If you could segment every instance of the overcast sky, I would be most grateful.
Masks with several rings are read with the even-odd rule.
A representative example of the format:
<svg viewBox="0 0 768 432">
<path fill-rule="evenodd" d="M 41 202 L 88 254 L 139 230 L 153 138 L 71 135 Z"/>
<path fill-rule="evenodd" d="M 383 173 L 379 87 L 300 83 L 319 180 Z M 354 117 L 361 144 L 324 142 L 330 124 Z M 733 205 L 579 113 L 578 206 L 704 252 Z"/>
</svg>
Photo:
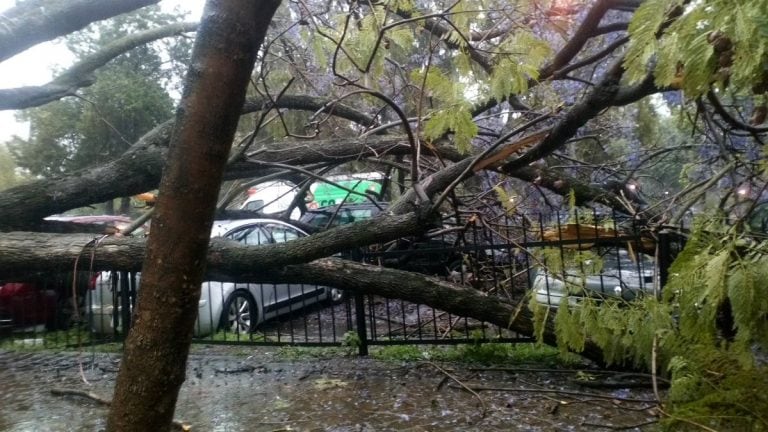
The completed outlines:
<svg viewBox="0 0 768 432">
<path fill-rule="evenodd" d="M 61 41 L 54 40 L 46 43 L 40 44 L 0 63 L 0 88 L 12 88 L 22 86 L 39 85 L 44 84 L 51 80 L 53 68 L 67 66 L 73 62 L 73 57 Z M 13 135 L 27 136 L 27 125 L 15 122 L 14 111 L 0 111 L 0 143 L 6 142 Z M 165 10 L 170 11 L 177 7 L 182 10 L 190 12 L 189 20 L 197 20 L 201 15 L 205 0 L 162 0 L 159 5 Z M 15 6 L 15 0 L 0 0 L 0 12 Z"/>
</svg>

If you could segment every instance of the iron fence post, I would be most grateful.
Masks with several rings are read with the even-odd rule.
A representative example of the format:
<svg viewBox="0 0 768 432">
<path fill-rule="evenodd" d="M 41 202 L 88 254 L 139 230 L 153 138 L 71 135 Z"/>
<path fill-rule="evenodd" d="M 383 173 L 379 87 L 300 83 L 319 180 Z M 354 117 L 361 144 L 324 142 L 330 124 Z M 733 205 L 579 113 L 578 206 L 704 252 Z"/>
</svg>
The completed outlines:
<svg viewBox="0 0 768 432">
<path fill-rule="evenodd" d="M 131 326 L 131 314 L 130 291 L 129 277 L 127 272 L 119 272 L 120 296 L 120 304 L 121 308 L 120 313 L 122 322 L 123 334 L 124 338 L 128 333 Z"/>
<path fill-rule="evenodd" d="M 363 294 L 357 293 L 355 295 L 356 329 L 359 341 L 358 350 L 359 356 L 365 356 L 369 355 L 368 348 L 367 331 L 366 327 L 365 312 L 365 302 Z"/>
<path fill-rule="evenodd" d="M 365 300 L 363 294 L 356 291 L 354 295 L 355 307 L 356 329 L 358 340 L 358 352 L 359 356 L 365 356 L 369 355 L 368 348 L 367 329 L 365 317 Z M 366 262 L 366 251 L 359 248 L 355 248 L 348 252 L 352 260 L 358 262 Z"/>
<path fill-rule="evenodd" d="M 658 237 L 659 245 L 658 244 L 659 252 L 658 262 L 660 285 L 662 288 L 666 285 L 669 275 L 669 268 L 671 265 L 671 261 L 670 234 L 665 230 L 659 233 Z"/>
</svg>

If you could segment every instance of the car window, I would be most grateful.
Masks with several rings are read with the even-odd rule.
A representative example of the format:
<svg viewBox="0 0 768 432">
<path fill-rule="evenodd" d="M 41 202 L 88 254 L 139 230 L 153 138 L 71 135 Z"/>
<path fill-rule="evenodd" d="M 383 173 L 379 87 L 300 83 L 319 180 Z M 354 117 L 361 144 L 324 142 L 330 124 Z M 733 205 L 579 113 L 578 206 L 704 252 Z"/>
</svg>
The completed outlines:
<svg viewBox="0 0 768 432">
<path fill-rule="evenodd" d="M 639 271 L 654 269 L 654 259 L 645 254 L 636 252 L 630 252 L 623 248 L 619 249 L 613 248 L 601 251 L 600 256 L 602 260 L 602 268 L 607 271 L 612 270 Z"/>
<path fill-rule="evenodd" d="M 263 208 L 264 206 L 264 201 L 262 200 L 254 200 L 246 203 L 244 207 L 245 210 L 259 210 Z"/>
<path fill-rule="evenodd" d="M 276 243 L 280 243 L 289 241 L 303 236 L 303 233 L 293 228 L 284 225 L 274 224 L 269 224 L 264 227 L 271 233 L 273 241 Z"/>
<path fill-rule="evenodd" d="M 356 218 L 354 217 L 353 213 L 347 209 L 343 209 L 339 211 L 331 225 L 335 227 L 335 226 L 349 224 L 355 222 Z"/>
<path fill-rule="evenodd" d="M 364 220 L 372 218 L 373 214 L 371 213 L 373 213 L 371 209 L 357 209 L 350 212 L 352 213 L 352 217 L 356 220 Z"/>
<path fill-rule="evenodd" d="M 314 226 L 324 228 L 328 223 L 330 219 L 330 215 L 325 213 L 314 213 L 311 218 L 308 222 Z"/>
<path fill-rule="evenodd" d="M 226 235 L 226 237 L 245 245 L 254 245 L 265 244 L 270 242 L 268 235 L 258 226 L 247 226 Z"/>
</svg>

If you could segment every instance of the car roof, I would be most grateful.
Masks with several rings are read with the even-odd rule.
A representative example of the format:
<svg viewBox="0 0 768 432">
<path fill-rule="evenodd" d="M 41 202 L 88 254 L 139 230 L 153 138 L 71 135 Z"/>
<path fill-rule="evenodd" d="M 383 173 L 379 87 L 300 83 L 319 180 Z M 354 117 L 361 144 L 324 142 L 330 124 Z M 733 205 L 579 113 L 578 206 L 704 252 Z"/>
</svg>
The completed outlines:
<svg viewBox="0 0 768 432">
<path fill-rule="evenodd" d="M 378 208 L 379 207 L 384 208 L 388 207 L 389 203 L 381 201 L 372 202 L 367 200 L 362 202 L 347 202 L 339 204 L 335 204 L 322 207 L 313 210 L 318 210 L 331 209 L 340 206 L 347 208 L 348 207 L 374 207 Z"/>
<path fill-rule="evenodd" d="M 376 202 L 375 204 L 369 201 L 364 202 L 354 203 L 335 204 L 307 210 L 305 214 L 316 214 L 331 213 L 335 212 L 337 208 L 341 207 L 342 210 L 367 209 L 369 208 L 382 211 L 388 208 L 389 203 L 385 202 Z"/>
<path fill-rule="evenodd" d="M 220 220 L 214 221 L 211 232 L 211 237 L 221 237 L 239 228 L 250 225 L 260 225 L 273 224 L 280 225 L 294 229 L 305 235 L 308 235 L 305 231 L 293 225 L 277 219 L 263 218 L 252 218 L 250 219 L 228 220 Z"/>
</svg>

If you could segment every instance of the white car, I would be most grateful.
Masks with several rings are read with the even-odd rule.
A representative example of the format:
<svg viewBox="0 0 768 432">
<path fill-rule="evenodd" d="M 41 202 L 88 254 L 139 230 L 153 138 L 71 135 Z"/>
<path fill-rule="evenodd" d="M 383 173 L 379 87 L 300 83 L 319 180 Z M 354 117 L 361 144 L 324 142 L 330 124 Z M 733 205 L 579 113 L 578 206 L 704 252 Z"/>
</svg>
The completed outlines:
<svg viewBox="0 0 768 432">
<path fill-rule="evenodd" d="M 654 294 L 654 281 L 658 279 L 655 270 L 654 259 L 642 253 L 631 254 L 625 249 L 610 248 L 600 254 L 599 263 L 587 260 L 578 268 L 569 268 L 562 272 L 554 273 L 544 269 L 539 270 L 533 280 L 532 286 L 533 294 L 537 303 L 553 307 L 558 307 L 566 296 L 569 304 L 575 305 L 581 302 L 584 297 L 591 297 L 599 299 L 614 298 L 629 301 L 642 296 Z"/>
<path fill-rule="evenodd" d="M 245 333 L 253 332 L 258 324 L 268 319 L 294 312 L 305 306 L 321 302 L 337 303 L 344 299 L 344 293 L 339 289 L 315 285 L 299 284 L 238 283 L 206 281 L 202 285 L 195 335 L 203 336 L 221 329 L 232 332 Z M 248 219 L 232 221 L 216 221 L 212 231 L 212 237 L 223 237 L 248 245 L 255 245 L 285 242 L 307 235 L 303 230 L 281 221 L 269 219 Z M 90 318 L 93 331 L 100 334 L 111 334 L 122 327 L 120 296 L 113 295 L 124 286 L 128 288 L 131 284 L 119 281 L 120 273 L 112 272 L 102 272 L 97 279 L 94 289 L 90 291 Z M 140 274 L 136 274 L 135 286 L 139 286 Z"/>
</svg>

